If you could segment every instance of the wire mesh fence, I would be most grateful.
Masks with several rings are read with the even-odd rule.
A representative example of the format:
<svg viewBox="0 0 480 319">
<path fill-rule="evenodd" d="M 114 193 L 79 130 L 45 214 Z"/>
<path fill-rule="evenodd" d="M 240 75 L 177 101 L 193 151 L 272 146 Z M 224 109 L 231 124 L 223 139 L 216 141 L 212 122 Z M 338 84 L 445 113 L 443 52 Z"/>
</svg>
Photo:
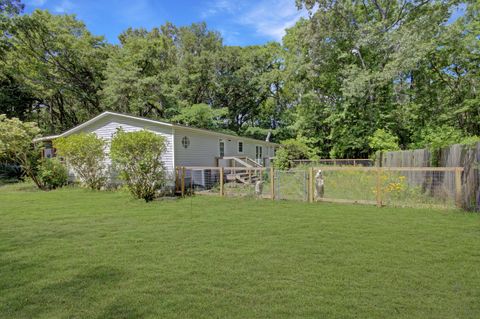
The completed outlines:
<svg viewBox="0 0 480 319">
<path fill-rule="evenodd" d="M 275 170 L 274 173 L 275 178 L 274 180 L 275 190 L 274 194 L 276 199 L 281 200 L 289 200 L 308 201 L 309 183 L 309 177 L 308 170 L 304 169 L 293 169 L 291 170 Z"/>
<path fill-rule="evenodd" d="M 305 159 L 301 160 L 293 160 L 293 166 L 298 168 L 302 166 L 354 166 L 371 167 L 375 165 L 374 160 L 370 159 L 328 159 L 308 160 Z"/>
<path fill-rule="evenodd" d="M 332 202 L 370 204 L 379 206 L 453 208 L 461 206 L 460 200 L 462 195 L 462 168 L 392 168 L 348 166 L 323 166 L 321 167 L 307 167 L 288 170 L 276 170 L 272 168 L 212 167 L 178 167 L 176 174 L 176 192 L 184 195 L 193 194 L 219 195 L 229 197 L 245 197 L 262 199 L 291 200 L 315 202 Z"/>
<path fill-rule="evenodd" d="M 315 201 L 350 202 L 400 207 L 421 207 L 444 208 L 453 208 L 458 205 L 458 201 L 461 195 L 461 176 L 462 170 L 457 168 L 340 168 L 325 167 L 314 169 L 315 179 L 315 186 L 319 183 L 318 175 L 321 171 L 323 187 L 323 195 L 315 197 Z"/>
<path fill-rule="evenodd" d="M 234 167 L 232 168 L 227 168 L 223 169 L 224 175 L 223 195 L 229 197 L 242 197 L 265 198 L 271 198 L 272 189 L 271 170 L 267 168 L 248 168 L 250 169 Z"/>
<path fill-rule="evenodd" d="M 273 169 L 256 167 L 249 168 L 235 167 L 179 167 L 176 171 L 176 192 L 185 195 L 193 193 L 208 195 L 218 195 L 232 197 L 272 198 L 272 186 L 274 182 L 272 178 Z"/>
</svg>

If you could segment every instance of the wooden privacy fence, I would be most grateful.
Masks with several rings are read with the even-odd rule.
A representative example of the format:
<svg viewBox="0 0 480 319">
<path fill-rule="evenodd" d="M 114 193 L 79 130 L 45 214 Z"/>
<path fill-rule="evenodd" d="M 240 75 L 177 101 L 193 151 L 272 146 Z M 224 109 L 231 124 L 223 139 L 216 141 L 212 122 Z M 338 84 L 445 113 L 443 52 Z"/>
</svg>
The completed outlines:
<svg viewBox="0 0 480 319">
<path fill-rule="evenodd" d="M 423 149 L 388 152 L 381 154 L 377 154 L 377 166 L 388 167 L 424 167 L 433 166 L 453 168 L 456 167 L 463 167 L 464 169 L 462 180 L 462 194 L 463 202 L 462 207 L 468 210 L 475 211 L 480 211 L 480 142 L 475 144 L 467 145 L 455 144 L 435 151 L 427 149 Z"/>
<path fill-rule="evenodd" d="M 277 200 L 295 200 L 313 202 L 330 202 L 369 204 L 380 206 L 449 208 L 462 207 L 462 185 L 463 167 L 389 167 L 326 166 L 286 170 L 277 170 L 273 168 L 219 167 L 176 167 L 176 192 L 180 195 L 184 196 L 192 193 L 210 195 L 217 195 L 229 197 L 247 197 Z"/>
</svg>

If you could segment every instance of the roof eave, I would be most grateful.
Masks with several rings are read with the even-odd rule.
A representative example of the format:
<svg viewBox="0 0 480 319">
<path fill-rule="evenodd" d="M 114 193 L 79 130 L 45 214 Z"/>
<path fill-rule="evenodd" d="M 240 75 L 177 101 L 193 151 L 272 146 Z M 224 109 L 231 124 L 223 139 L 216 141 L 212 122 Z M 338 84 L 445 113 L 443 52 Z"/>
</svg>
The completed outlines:
<svg viewBox="0 0 480 319">
<path fill-rule="evenodd" d="M 75 127 L 60 134 L 51 136 L 41 137 L 33 140 L 36 142 L 46 141 L 58 138 L 67 136 L 78 131 L 96 121 L 106 116 L 110 115 L 123 117 L 150 123 L 160 125 L 181 129 L 185 129 L 208 134 L 220 136 L 228 138 L 242 139 L 273 146 L 280 146 L 280 144 L 275 143 L 246 137 L 227 134 L 199 128 L 184 126 L 160 121 L 148 119 L 140 117 L 124 114 L 108 111 L 106 111 Z"/>
</svg>

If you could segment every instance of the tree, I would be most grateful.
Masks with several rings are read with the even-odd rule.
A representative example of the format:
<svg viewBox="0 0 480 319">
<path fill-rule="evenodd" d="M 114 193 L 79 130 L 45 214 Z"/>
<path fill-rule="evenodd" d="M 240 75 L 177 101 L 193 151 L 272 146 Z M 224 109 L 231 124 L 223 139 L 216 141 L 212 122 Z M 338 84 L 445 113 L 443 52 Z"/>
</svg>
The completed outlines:
<svg viewBox="0 0 480 319">
<path fill-rule="evenodd" d="M 168 23 L 160 28 L 155 28 L 149 32 L 143 29 L 129 29 L 120 35 L 121 46 L 117 47 L 111 51 L 107 64 L 103 86 L 102 97 L 107 108 L 117 111 L 143 116 L 170 118 L 176 111 L 178 103 L 175 90 L 178 79 L 178 74 L 174 69 L 177 63 L 177 49 L 174 43 L 174 35 L 177 31 L 173 25 Z"/>
<path fill-rule="evenodd" d="M 65 158 L 68 166 L 72 169 L 83 185 L 94 190 L 99 190 L 107 183 L 108 174 L 105 151 L 106 147 L 106 142 L 102 139 L 98 137 L 93 133 L 79 133 L 66 137 L 58 138 L 53 141 L 53 145 L 57 150 L 57 155 Z"/>
<path fill-rule="evenodd" d="M 1 81 L 9 81 L 15 89 L 11 91 L 11 96 L 21 92 L 29 98 L 31 116 L 38 120 L 46 132 L 57 132 L 71 127 L 90 118 L 92 114 L 96 114 L 102 111 L 98 94 L 100 88 L 105 59 L 108 50 L 103 38 L 94 36 L 88 31 L 83 23 L 71 15 L 53 15 L 46 11 L 37 10 L 28 15 L 15 16 L 11 21 L 8 31 L 10 35 L 8 39 L 9 49 L 0 63 L 0 68 L 2 72 Z M 20 105 L 26 102 L 22 100 Z"/>
<path fill-rule="evenodd" d="M 384 128 L 398 136 L 400 145 L 407 145 L 412 142 L 419 127 L 445 125 L 456 127 L 474 134 L 479 134 L 474 120 L 478 115 L 477 91 L 478 87 L 478 66 L 471 63 L 478 46 L 478 24 L 473 22 L 479 6 L 473 1 L 465 2 L 467 8 L 465 16 L 451 24 L 447 23 L 458 2 L 452 1 L 339 1 L 298 0 L 297 4 L 310 10 L 310 19 L 299 21 L 296 26 L 288 30 L 284 42 L 287 53 L 287 72 L 289 80 L 285 87 L 294 89 L 298 98 L 292 100 L 297 116 L 295 126 L 303 130 L 306 136 L 317 138 L 322 153 L 329 153 L 334 157 L 366 157 L 369 152 L 368 139 L 377 129 Z"/>
<path fill-rule="evenodd" d="M 287 30 L 282 42 L 242 47 L 224 45 L 220 34 L 201 22 L 181 27 L 168 23 L 150 30 L 129 28 L 119 36 L 120 44 L 110 45 L 101 37 L 93 36 L 81 21 L 70 15 L 53 15 L 43 10 L 21 15 L 22 3 L 16 0 L 0 0 L 0 113 L 27 121 L 36 121 L 45 132 L 57 133 L 73 126 L 107 109 L 152 118 L 158 118 L 263 139 L 268 136 L 277 141 L 300 137 L 322 157 L 368 157 L 372 151 L 368 141 L 379 128 L 396 135 L 400 148 L 424 143 L 419 130 L 445 128 L 460 132 L 462 138 L 480 136 L 479 20 L 480 6 L 478 1 L 431 0 L 361 1 L 337 0 L 296 0 L 297 6 L 308 9 L 309 15 Z M 463 13 L 454 18 L 451 13 L 459 10 Z"/>
<path fill-rule="evenodd" d="M 220 129 L 223 125 L 224 119 L 228 112 L 227 108 L 214 109 L 208 105 L 203 103 L 201 104 L 195 104 L 190 107 L 186 107 L 181 110 L 179 114 L 173 117 L 173 121 L 178 123 L 201 128 L 210 129 Z"/>
<path fill-rule="evenodd" d="M 114 167 L 119 173 L 120 178 L 125 182 L 132 195 L 139 199 L 143 199 L 148 202 L 154 199 L 157 191 L 165 185 L 166 177 L 164 165 L 162 161 L 162 156 L 166 149 L 165 138 L 162 136 L 146 130 L 133 132 L 126 132 L 122 130 L 118 130 L 114 136 L 111 143 L 111 156 Z"/>
<path fill-rule="evenodd" d="M 4 114 L 0 114 L 0 159 L 19 164 L 26 175 L 31 178 L 38 188 L 44 189 L 44 185 L 38 177 L 38 166 L 41 154 L 41 150 L 39 146 L 32 141 L 39 136 L 40 130 L 34 122 L 23 122 L 16 118 L 9 119 Z"/>
<path fill-rule="evenodd" d="M 278 73 L 282 64 L 278 55 L 280 50 L 277 44 L 268 44 L 267 46 L 233 47 L 226 47 L 217 52 L 215 63 L 216 74 L 215 78 L 212 104 L 214 108 L 226 107 L 228 111 L 228 129 L 242 134 L 250 127 L 259 127 L 275 129 L 278 125 L 283 108 L 283 102 L 280 97 L 281 85 Z"/>
<path fill-rule="evenodd" d="M 22 4 L 20 0 L 0 0 L 0 14 L 11 15 L 16 15 L 20 14 L 23 10 L 24 8 L 24 4 Z"/>
</svg>

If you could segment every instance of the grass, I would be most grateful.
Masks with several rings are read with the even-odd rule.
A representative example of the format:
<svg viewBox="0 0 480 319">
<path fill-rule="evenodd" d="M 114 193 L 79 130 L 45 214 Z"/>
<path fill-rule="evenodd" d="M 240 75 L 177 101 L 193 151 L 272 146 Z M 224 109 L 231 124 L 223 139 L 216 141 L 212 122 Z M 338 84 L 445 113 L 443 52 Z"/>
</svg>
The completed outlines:
<svg viewBox="0 0 480 319">
<path fill-rule="evenodd" d="M 362 206 L 242 199 L 223 199 L 210 196 L 147 203 L 133 200 L 121 192 L 95 192 L 72 188 L 48 192 L 34 191 L 31 187 L 20 184 L 0 187 L 0 318 L 275 318 L 480 318 L 480 214 L 441 210 L 378 208 Z"/>
</svg>

